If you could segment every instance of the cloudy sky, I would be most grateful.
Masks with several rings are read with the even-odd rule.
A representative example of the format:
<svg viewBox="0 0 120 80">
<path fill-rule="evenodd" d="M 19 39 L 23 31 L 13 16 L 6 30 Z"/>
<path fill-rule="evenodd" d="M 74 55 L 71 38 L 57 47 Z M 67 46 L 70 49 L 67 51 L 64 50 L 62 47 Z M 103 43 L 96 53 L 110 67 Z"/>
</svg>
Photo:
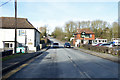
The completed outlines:
<svg viewBox="0 0 120 80">
<path fill-rule="evenodd" d="M 47 25 L 50 32 L 52 32 L 56 26 L 63 27 L 64 27 L 65 23 L 69 21 L 86 21 L 91 20 L 89 21 L 96 20 L 101 20 L 106 21 L 110 23 L 117 21 L 118 17 L 118 0 L 104 0 L 106 1 L 100 0 L 96 0 L 98 1 L 92 0 L 58 0 L 18 0 L 18 17 L 23 18 L 27 18 L 36 28 L 39 27 L 46 25 Z M 14 17 L 14 0 L 0 0 L 0 5 L 6 2 L 6 1 L 10 1 L 9 2 L 1 7 L 0 8 L 0 16 L 9 17 Z"/>
</svg>

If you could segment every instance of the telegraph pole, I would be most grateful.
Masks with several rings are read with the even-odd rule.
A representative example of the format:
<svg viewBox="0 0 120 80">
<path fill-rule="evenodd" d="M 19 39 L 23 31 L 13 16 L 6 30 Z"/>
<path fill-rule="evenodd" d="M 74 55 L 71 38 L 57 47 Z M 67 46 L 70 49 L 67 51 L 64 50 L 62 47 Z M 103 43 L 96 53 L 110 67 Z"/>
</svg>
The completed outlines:
<svg viewBox="0 0 120 80">
<path fill-rule="evenodd" d="M 17 53 L 17 0 L 15 0 L 15 44 L 14 49 L 14 53 Z"/>
</svg>

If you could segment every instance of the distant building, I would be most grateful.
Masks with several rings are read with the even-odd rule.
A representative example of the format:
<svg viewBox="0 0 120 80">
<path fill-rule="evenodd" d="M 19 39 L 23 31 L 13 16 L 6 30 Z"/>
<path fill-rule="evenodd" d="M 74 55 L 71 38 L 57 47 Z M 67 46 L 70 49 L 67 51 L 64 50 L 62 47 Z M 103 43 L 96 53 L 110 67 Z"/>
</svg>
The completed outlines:
<svg viewBox="0 0 120 80">
<path fill-rule="evenodd" d="M 101 44 L 107 43 L 107 39 L 97 38 L 96 37 L 94 41 L 93 39 L 92 45 L 97 45 L 95 44 L 103 43 Z"/>
<path fill-rule="evenodd" d="M 39 50 L 40 38 L 40 33 L 29 21 L 25 18 L 17 18 L 17 47 L 26 46 L 27 46 L 29 51 L 35 51 Z M 0 40 L 0 48 L 10 48 L 14 49 L 14 45 L 15 33 L 15 27 L 14 22 L 15 24 L 15 18 L 13 17 L 0 17 L 0 37 L 1 35 Z"/>
<path fill-rule="evenodd" d="M 119 45 L 120 47 L 120 38 L 112 38 L 111 40 L 114 44 L 115 46 Z"/>
<path fill-rule="evenodd" d="M 92 41 L 95 40 L 95 36 L 94 32 L 93 32 L 89 29 L 77 29 L 77 31 L 74 35 L 73 45 L 77 46 L 81 44 L 92 44 Z M 83 35 L 83 33 L 84 33 L 84 34 Z"/>
<path fill-rule="evenodd" d="M 120 38 L 112 38 L 111 41 L 118 40 L 120 40 Z"/>
</svg>

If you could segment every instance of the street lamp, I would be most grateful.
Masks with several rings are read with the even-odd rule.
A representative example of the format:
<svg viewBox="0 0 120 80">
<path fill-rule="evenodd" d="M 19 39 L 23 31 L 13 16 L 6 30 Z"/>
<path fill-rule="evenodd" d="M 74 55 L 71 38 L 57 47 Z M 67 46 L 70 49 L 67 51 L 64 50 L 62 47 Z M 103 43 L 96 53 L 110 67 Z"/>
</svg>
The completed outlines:
<svg viewBox="0 0 120 80">
<path fill-rule="evenodd" d="M 84 43 L 84 38 L 86 33 L 85 32 L 85 31 L 81 33 L 82 35 L 83 41 L 83 45 Z M 83 37 L 83 35 L 84 35 L 84 36 Z"/>
</svg>

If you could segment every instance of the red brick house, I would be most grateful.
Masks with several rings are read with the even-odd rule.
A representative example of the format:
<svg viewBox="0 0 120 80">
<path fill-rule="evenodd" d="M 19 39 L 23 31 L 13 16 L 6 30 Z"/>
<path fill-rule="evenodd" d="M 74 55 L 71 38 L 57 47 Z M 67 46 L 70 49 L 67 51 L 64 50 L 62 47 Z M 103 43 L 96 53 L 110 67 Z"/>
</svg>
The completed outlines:
<svg viewBox="0 0 120 80">
<path fill-rule="evenodd" d="M 78 46 L 80 44 L 92 44 L 92 42 L 95 38 L 95 36 L 94 32 L 93 32 L 89 29 L 85 29 L 87 28 L 83 29 L 77 29 L 77 31 L 74 35 L 73 45 Z"/>
</svg>

